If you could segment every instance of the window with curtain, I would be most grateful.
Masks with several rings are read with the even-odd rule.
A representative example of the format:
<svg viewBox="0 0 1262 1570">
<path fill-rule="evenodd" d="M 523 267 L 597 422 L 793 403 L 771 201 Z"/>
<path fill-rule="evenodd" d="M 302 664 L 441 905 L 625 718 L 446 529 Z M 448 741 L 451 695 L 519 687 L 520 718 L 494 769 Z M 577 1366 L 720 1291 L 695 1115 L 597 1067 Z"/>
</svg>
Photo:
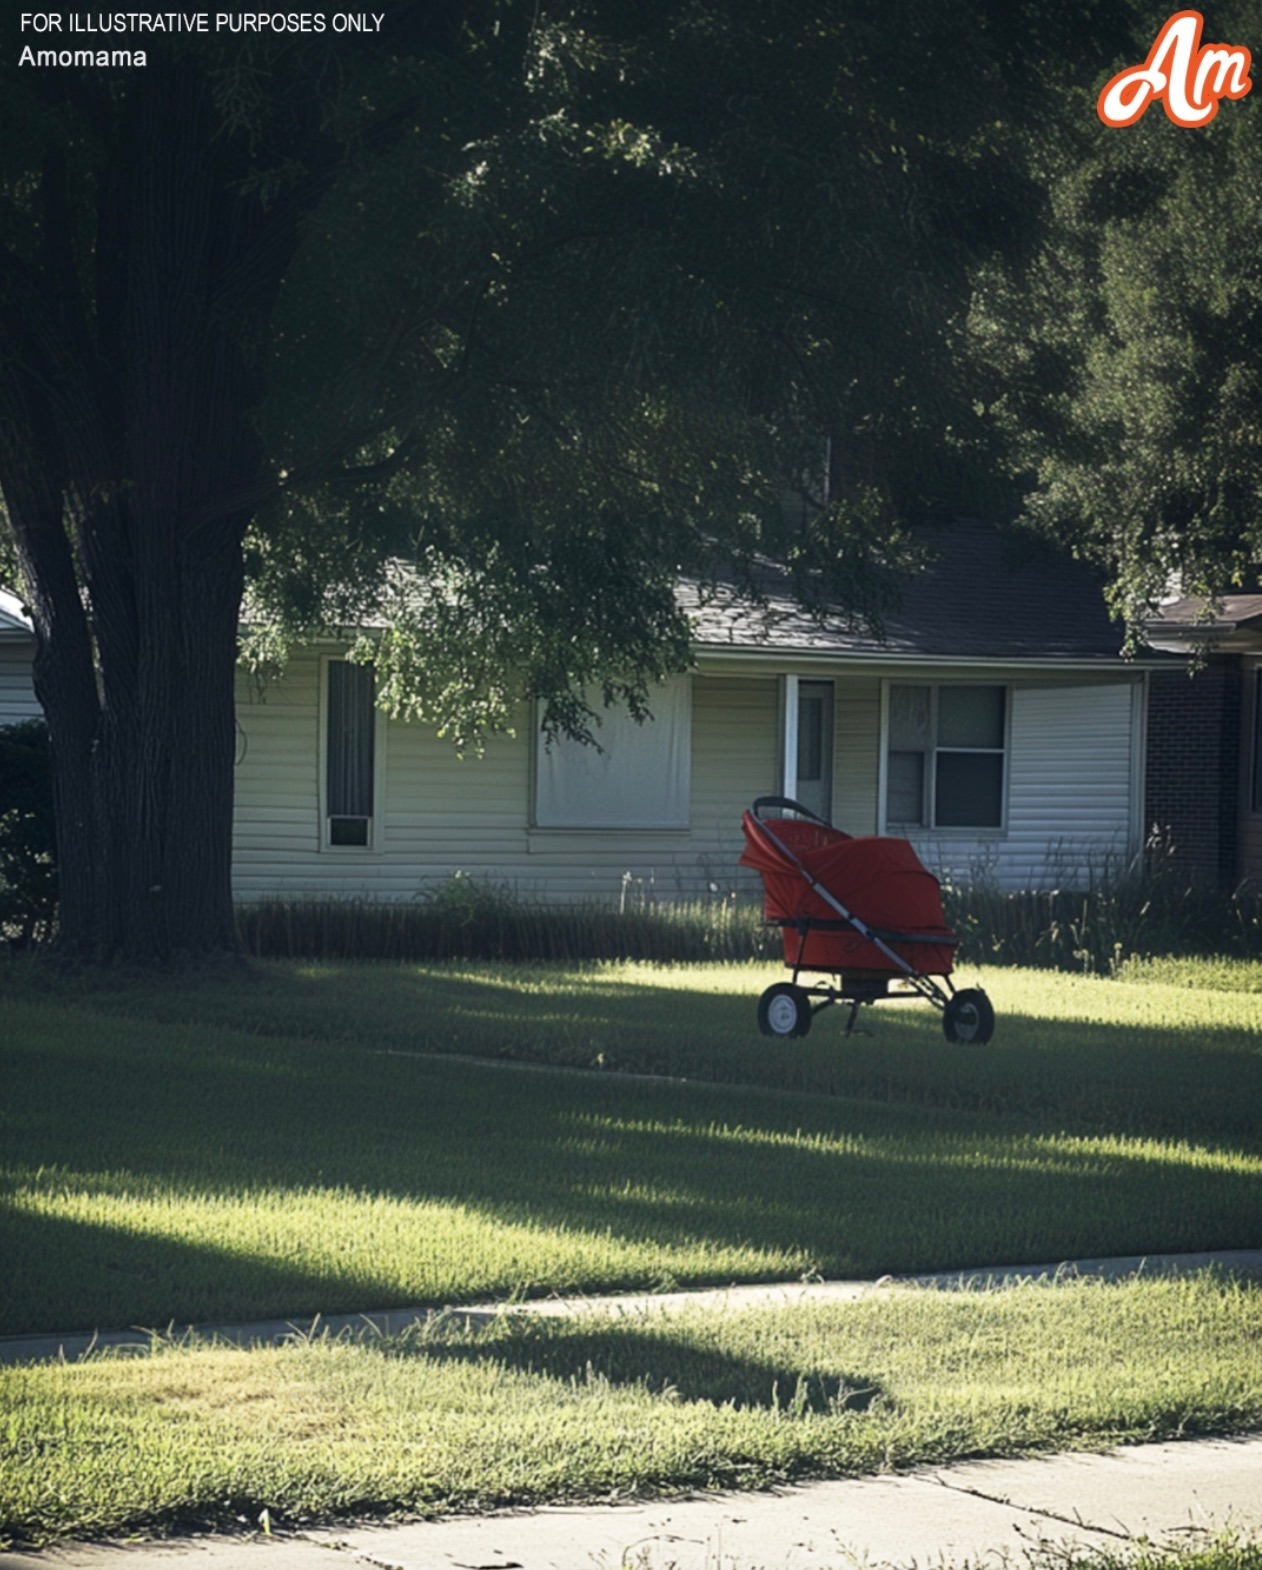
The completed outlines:
<svg viewBox="0 0 1262 1570">
<path fill-rule="evenodd" d="M 889 688 L 885 821 L 892 828 L 1002 828 L 1007 736 L 1007 691 L 1003 685 L 894 683 Z"/>
<path fill-rule="evenodd" d="M 375 792 L 374 757 L 376 718 L 373 668 L 343 660 L 330 660 L 326 667 L 326 722 L 325 803 L 327 842 L 330 846 L 366 846 L 370 845 Z"/>
<path fill-rule="evenodd" d="M 690 680 L 685 676 L 663 684 L 650 694 L 651 718 L 638 725 L 624 708 L 601 709 L 598 699 L 588 698 L 602 720 L 594 732 L 599 748 L 560 737 L 549 745 L 537 737 L 534 822 L 537 828 L 612 829 L 686 829 L 689 825 L 691 726 Z"/>
</svg>

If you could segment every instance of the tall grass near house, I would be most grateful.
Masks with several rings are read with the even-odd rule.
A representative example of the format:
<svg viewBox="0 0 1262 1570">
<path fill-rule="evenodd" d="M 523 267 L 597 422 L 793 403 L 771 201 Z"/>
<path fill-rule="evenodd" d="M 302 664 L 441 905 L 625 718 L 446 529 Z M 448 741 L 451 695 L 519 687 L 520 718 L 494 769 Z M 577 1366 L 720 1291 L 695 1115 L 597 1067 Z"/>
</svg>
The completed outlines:
<svg viewBox="0 0 1262 1570">
<path fill-rule="evenodd" d="M 978 964 L 1019 966 L 1110 975 L 1130 964 L 1155 958 L 1230 957 L 1246 959 L 1262 952 L 1262 891 L 1224 891 L 1192 883 L 1168 862 L 1157 856 L 1144 868 L 1106 869 L 1083 889 L 1067 888 L 1005 892 L 986 880 L 943 888 L 947 922 L 961 937 L 960 958 Z"/>
<path fill-rule="evenodd" d="M 409 902 L 389 902 L 366 898 L 271 899 L 238 910 L 238 929 L 245 951 L 260 958 L 381 959 L 395 960 L 480 959 L 527 961 L 637 960 L 663 962 L 742 961 L 769 957 L 779 937 L 763 928 L 759 906 L 733 898 L 620 908 L 592 900 L 565 905 L 524 898 L 506 887 L 458 875 L 424 898 Z"/>
<path fill-rule="evenodd" d="M 339 898 L 269 899 L 239 910 L 240 937 L 247 953 L 260 958 L 559 961 L 622 960 L 685 964 L 712 961 L 776 960 L 781 951 L 780 930 L 763 926 L 759 901 L 732 895 L 701 900 L 620 907 L 595 900 L 565 905 L 523 897 L 507 887 L 458 875 L 424 897 L 410 902 Z M 1169 866 L 1099 876 L 1086 889 L 1003 891 L 987 880 L 943 887 L 946 922 L 961 938 L 956 964 L 1017 966 L 1105 975 L 1117 973 L 1124 965 L 1157 957 L 1249 957 L 1262 951 L 1262 893 L 1225 892 L 1191 886 Z"/>
</svg>

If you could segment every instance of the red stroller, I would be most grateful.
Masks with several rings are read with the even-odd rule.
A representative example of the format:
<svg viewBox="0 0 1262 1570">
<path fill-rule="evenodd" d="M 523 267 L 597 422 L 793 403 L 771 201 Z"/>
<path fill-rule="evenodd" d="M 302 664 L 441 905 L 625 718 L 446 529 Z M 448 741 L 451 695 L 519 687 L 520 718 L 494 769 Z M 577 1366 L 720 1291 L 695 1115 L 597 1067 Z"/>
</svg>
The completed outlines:
<svg viewBox="0 0 1262 1570">
<path fill-rule="evenodd" d="M 984 1043 L 994 1034 L 994 1010 L 984 990 L 973 988 L 956 991 L 949 979 L 958 938 L 945 927 L 938 880 L 923 866 L 907 840 L 880 836 L 850 837 L 789 798 L 772 796 L 757 799 L 743 819 L 746 846 L 739 863 L 757 870 L 763 877 L 766 921 L 783 929 L 785 963 L 793 970 L 792 982 L 771 985 L 759 1000 L 758 1021 L 763 1034 L 781 1037 L 805 1037 L 816 1011 L 840 1001 L 852 1004 L 845 1033 L 852 1033 L 859 1007 L 886 998 L 921 996 L 942 1011 L 944 1032 L 949 1041 Z M 799 983 L 802 971 L 832 974 L 836 985 L 821 980 L 807 988 Z M 771 809 L 796 816 L 763 816 Z M 900 990 L 890 991 L 890 981 L 899 981 Z"/>
</svg>

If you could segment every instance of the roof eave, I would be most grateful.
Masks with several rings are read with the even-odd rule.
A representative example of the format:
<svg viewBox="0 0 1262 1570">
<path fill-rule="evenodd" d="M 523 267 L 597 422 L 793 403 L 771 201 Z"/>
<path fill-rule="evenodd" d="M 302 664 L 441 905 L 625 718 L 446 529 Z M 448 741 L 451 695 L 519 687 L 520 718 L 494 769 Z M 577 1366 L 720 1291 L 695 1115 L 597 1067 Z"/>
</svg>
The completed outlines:
<svg viewBox="0 0 1262 1570">
<path fill-rule="evenodd" d="M 752 660 L 762 663 L 814 663 L 832 665 L 962 668 L 973 670 L 1000 668 L 1039 671 L 1127 671 L 1169 668 L 1172 656 L 1156 654 L 1132 657 L 1116 654 L 1028 655 L 1012 654 L 964 655 L 902 650 L 866 650 L 822 649 L 817 646 L 764 645 L 693 642 L 697 661 Z"/>
<path fill-rule="evenodd" d="M 1251 618 L 1248 622 L 1182 627 L 1167 626 L 1146 628 L 1148 639 L 1153 648 L 1189 656 L 1201 648 L 1213 653 L 1227 653 L 1256 652 L 1262 648 L 1262 622 Z"/>
</svg>

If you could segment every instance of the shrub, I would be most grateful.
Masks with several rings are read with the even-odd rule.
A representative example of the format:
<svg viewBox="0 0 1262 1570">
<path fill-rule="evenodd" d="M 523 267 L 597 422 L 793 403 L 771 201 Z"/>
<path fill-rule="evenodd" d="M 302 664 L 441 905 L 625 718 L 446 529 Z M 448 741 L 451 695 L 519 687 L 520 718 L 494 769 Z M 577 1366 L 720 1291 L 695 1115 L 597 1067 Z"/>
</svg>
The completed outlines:
<svg viewBox="0 0 1262 1570">
<path fill-rule="evenodd" d="M 47 727 L 42 720 L 30 720 L 0 729 L 0 933 L 18 947 L 49 937 L 54 924 L 57 898 L 52 780 Z"/>
</svg>

